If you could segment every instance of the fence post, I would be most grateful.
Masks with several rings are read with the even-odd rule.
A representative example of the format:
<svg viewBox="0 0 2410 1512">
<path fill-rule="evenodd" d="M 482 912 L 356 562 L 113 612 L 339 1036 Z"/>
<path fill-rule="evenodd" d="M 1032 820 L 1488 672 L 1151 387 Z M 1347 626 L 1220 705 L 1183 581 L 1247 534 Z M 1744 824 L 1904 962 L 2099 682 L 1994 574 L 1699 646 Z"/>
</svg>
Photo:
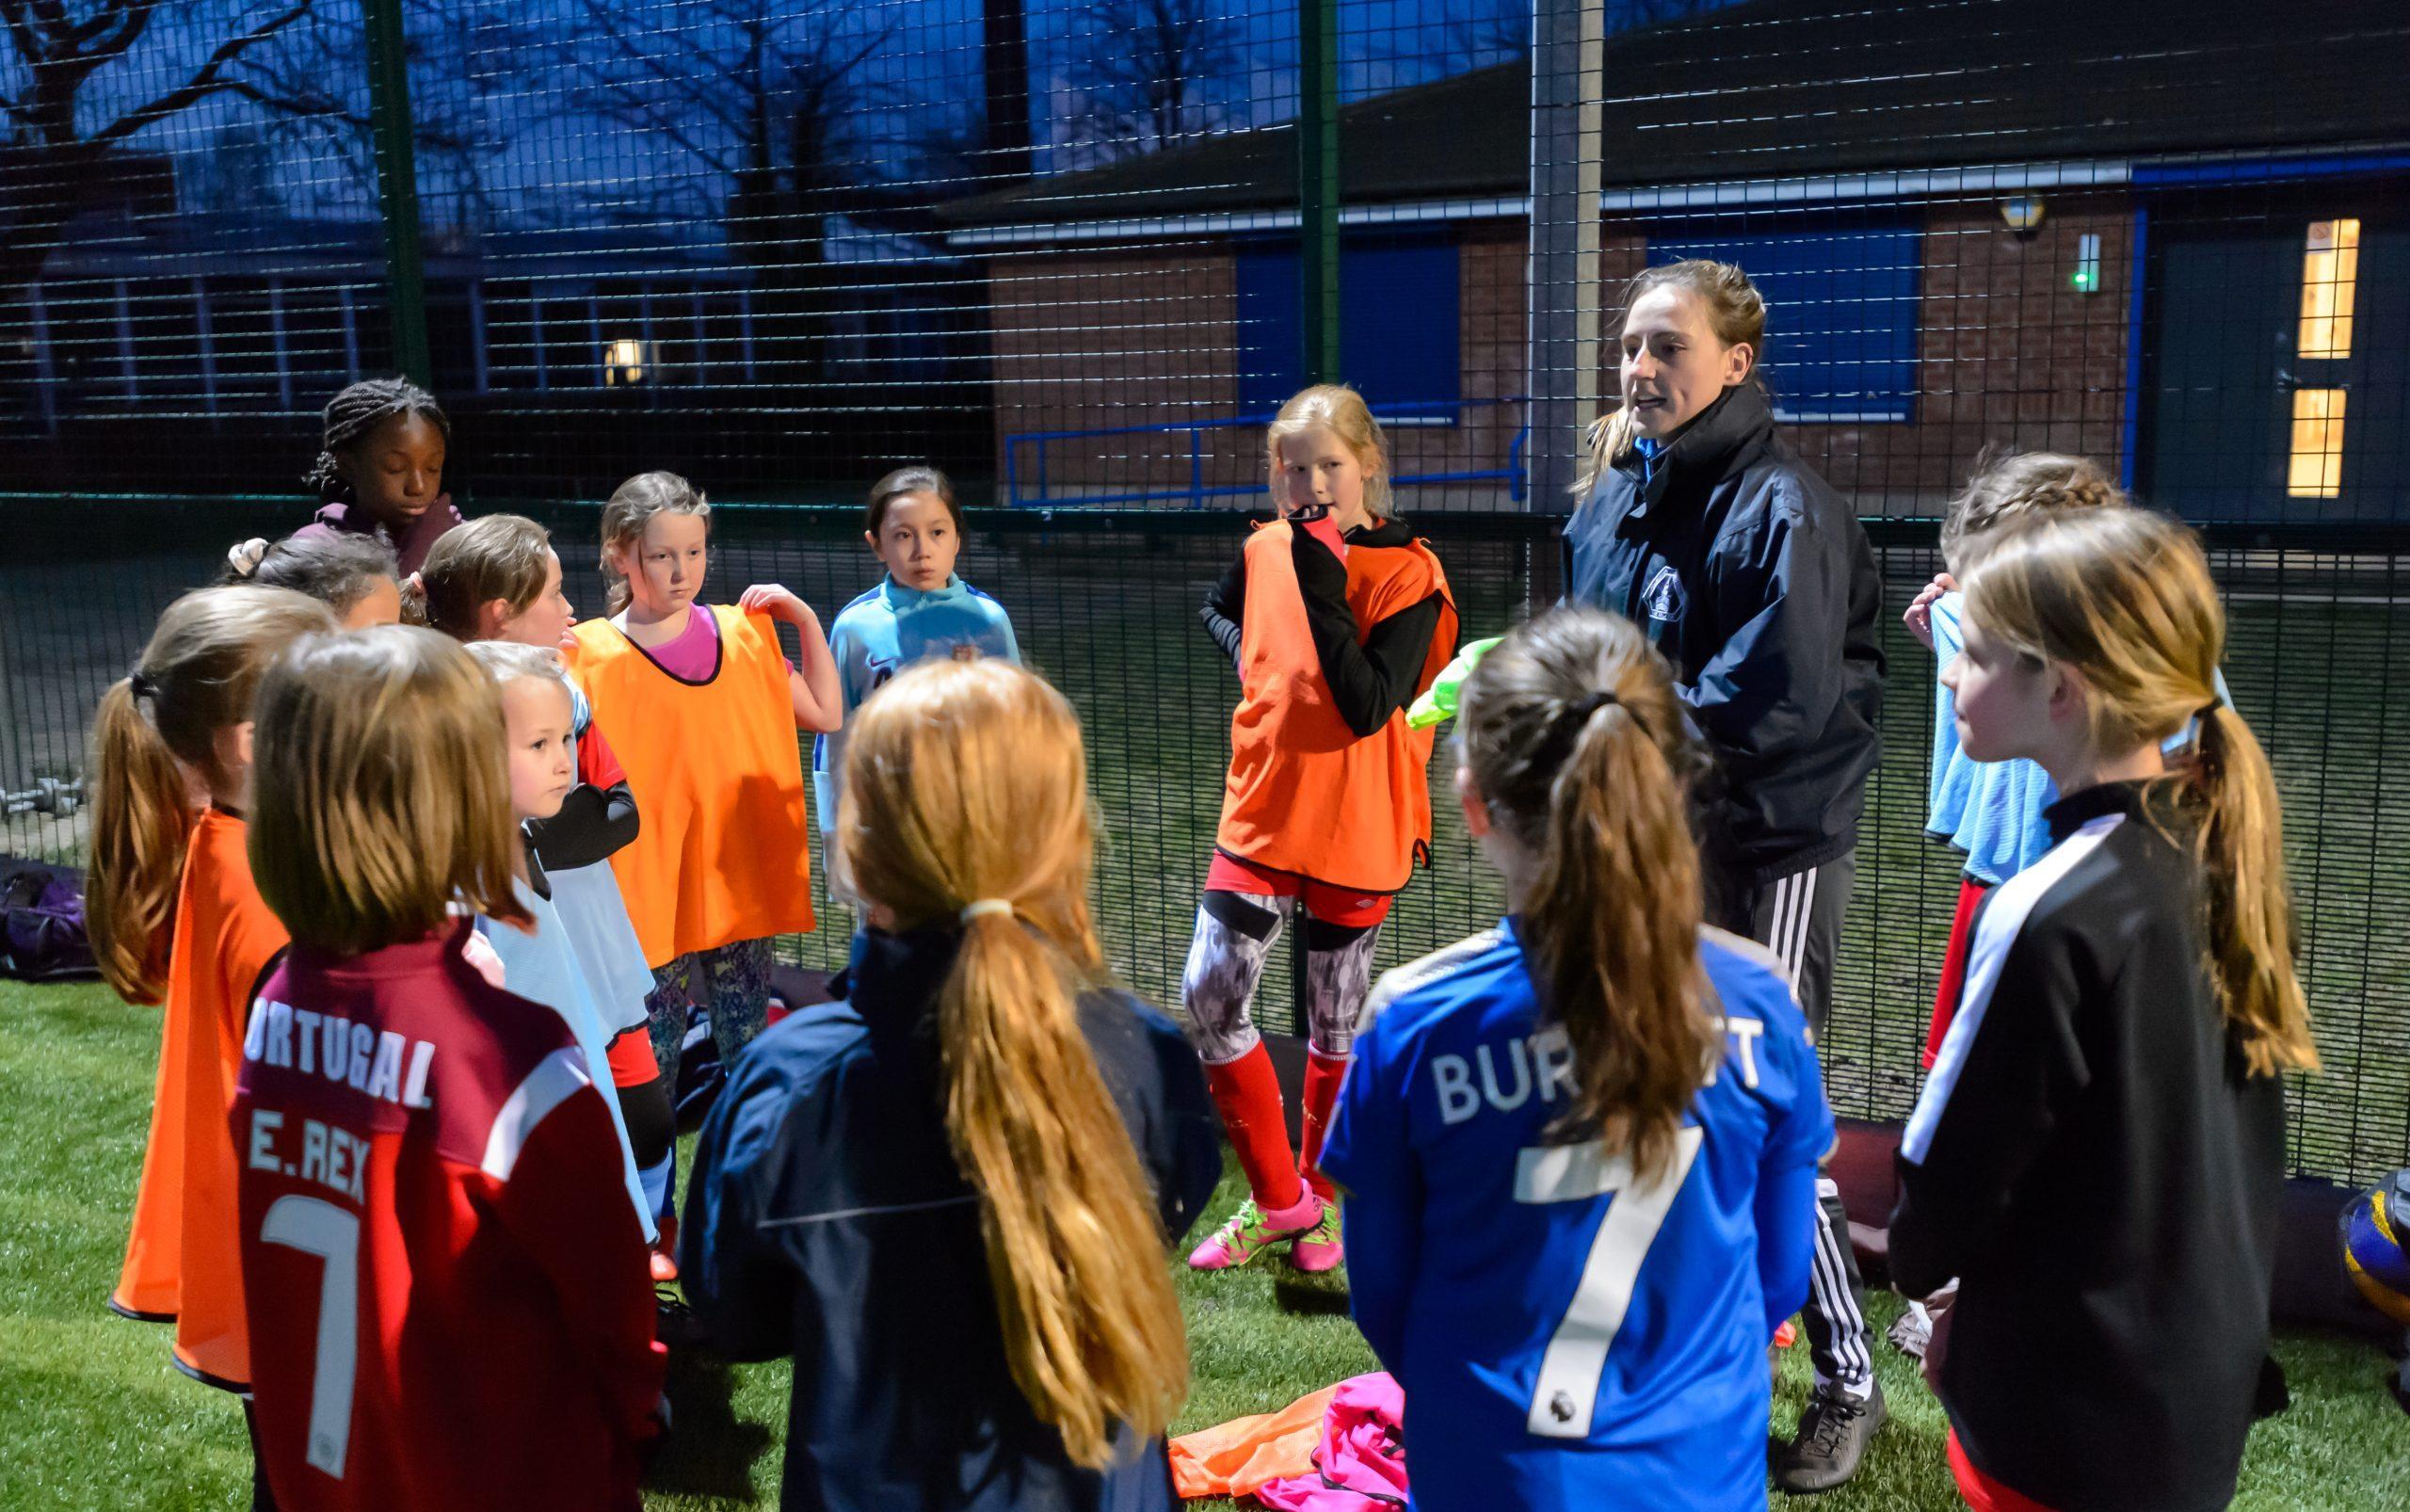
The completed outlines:
<svg viewBox="0 0 2410 1512">
<path fill-rule="evenodd" d="M 1340 171 L 1337 0 L 1299 0 L 1300 95 L 1298 115 L 1302 372 L 1309 384 L 1341 380 L 1340 251 Z"/>
<path fill-rule="evenodd" d="M 1582 429 L 1599 410 L 1599 251 L 1603 6 L 1600 0 L 1537 0 L 1534 6 L 1531 127 L 1531 207 L 1527 263 L 1530 394 L 1530 492 L 1524 507 L 1543 511 L 1563 509 L 1580 468 Z"/>
<path fill-rule="evenodd" d="M 366 30 L 371 115 L 388 280 L 394 366 L 406 378 L 424 387 L 433 384 L 426 325 L 424 265 L 401 0 L 362 0 Z"/>
</svg>

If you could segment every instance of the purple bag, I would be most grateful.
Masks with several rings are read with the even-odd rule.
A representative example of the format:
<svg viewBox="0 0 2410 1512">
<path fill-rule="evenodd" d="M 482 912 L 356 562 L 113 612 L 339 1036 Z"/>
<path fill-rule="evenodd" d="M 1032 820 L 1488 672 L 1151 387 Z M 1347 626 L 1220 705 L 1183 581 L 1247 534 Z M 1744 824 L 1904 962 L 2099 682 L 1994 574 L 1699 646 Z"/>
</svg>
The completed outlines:
<svg viewBox="0 0 2410 1512">
<path fill-rule="evenodd" d="M 100 976 L 89 944 L 85 919 L 81 872 L 13 857 L 0 857 L 0 974 L 28 981 L 91 980 Z"/>
</svg>

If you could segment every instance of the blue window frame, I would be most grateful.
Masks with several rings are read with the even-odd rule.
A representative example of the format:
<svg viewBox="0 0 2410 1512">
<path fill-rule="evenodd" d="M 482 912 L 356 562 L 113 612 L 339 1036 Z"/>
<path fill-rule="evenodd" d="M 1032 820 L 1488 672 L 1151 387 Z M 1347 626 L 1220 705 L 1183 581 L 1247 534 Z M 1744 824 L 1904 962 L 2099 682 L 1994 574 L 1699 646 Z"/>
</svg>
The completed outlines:
<svg viewBox="0 0 2410 1512">
<path fill-rule="evenodd" d="M 1341 251 L 1342 376 L 1386 415 L 1425 413 L 1433 420 L 1454 421 L 1461 394 L 1458 249 L 1453 242 L 1347 237 Z M 1247 413 L 1269 413 L 1304 385 L 1299 253 L 1294 240 L 1241 245 L 1236 255 L 1241 405 Z"/>
<path fill-rule="evenodd" d="M 1797 422 L 1907 422 L 1914 418 L 1921 232 L 1913 226 L 1892 222 L 1746 234 L 1702 234 L 1695 228 L 1671 229 L 1649 236 L 1647 257 L 1651 265 L 1697 257 L 1736 264 L 1748 272 L 1767 302 L 1769 317 L 1761 366 L 1778 417 Z"/>
</svg>

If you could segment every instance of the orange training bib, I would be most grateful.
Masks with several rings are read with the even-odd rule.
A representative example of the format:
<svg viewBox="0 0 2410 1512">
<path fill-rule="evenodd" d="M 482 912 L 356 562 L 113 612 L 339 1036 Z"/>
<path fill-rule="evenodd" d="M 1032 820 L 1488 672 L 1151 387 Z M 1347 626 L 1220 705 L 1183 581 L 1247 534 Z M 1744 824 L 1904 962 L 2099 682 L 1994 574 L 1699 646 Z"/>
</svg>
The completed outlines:
<svg viewBox="0 0 2410 1512">
<path fill-rule="evenodd" d="M 693 684 L 674 677 L 606 619 L 576 625 L 574 670 L 591 703 L 594 720 L 620 760 L 638 807 L 637 838 L 610 858 L 649 965 L 658 968 L 681 956 L 747 940 L 811 930 L 815 925 L 809 892 L 808 820 L 802 764 L 786 668 L 770 620 L 726 606 L 695 606 L 691 612 L 711 613 L 719 632 L 719 664 L 711 679 Z"/>
</svg>

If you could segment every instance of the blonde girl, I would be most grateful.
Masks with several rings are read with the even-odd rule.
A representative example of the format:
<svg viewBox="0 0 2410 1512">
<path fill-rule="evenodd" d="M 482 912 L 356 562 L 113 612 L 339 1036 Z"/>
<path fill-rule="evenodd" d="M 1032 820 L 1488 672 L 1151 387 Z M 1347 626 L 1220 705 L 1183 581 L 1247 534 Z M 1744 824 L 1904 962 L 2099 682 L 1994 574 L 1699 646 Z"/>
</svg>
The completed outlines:
<svg viewBox="0 0 2410 1512">
<path fill-rule="evenodd" d="M 2100 509 L 2039 517 L 1986 539 L 1966 582 L 1965 648 L 1947 671 L 1961 747 L 1973 761 L 2033 760 L 2061 795 L 2046 812 L 2054 847 L 1989 894 L 1976 923 L 1964 995 L 1901 1145 L 1901 1195 L 1889 1225 L 1892 1278 L 1911 1296 L 1961 1280 L 1936 1345 L 1953 1469 L 1970 1504 L 2152 1509 L 2223 1505 L 2232 1497 L 2265 1352 L 2284 1155 L 2283 1072 L 2318 1064 L 2294 957 L 2277 795 L 2265 755 L 2246 723 L 2215 691 L 2225 622 L 2205 557 L 2184 528 L 2141 509 Z M 2047 1380 L 2053 1409 L 2034 1414 L 2032 1383 Z M 2196 720 L 2198 735 L 2171 757 L 2165 743 Z"/>
<path fill-rule="evenodd" d="M 691 997 L 707 1009 L 725 1065 L 762 1029 L 769 998 L 772 937 L 813 928 L 809 884 L 809 820 L 797 730 L 827 732 L 839 728 L 841 700 L 835 665 L 814 611 L 780 585 L 752 585 L 730 606 L 701 603 L 711 518 L 708 499 L 681 476 L 657 471 L 628 479 L 602 513 L 602 564 L 609 585 L 609 616 L 571 629 L 570 668 L 646 809 L 638 836 L 610 859 L 655 982 L 648 1005 L 653 1053 L 662 1076 L 674 1086 Z M 781 621 L 795 629 L 802 655 L 798 667 L 783 659 L 776 628 Z"/>
<path fill-rule="evenodd" d="M 102 973 L 127 1001 L 165 1005 L 153 1108 L 124 1262 L 108 1305 L 126 1316 L 173 1323 L 173 1362 L 188 1375 L 242 1393 L 251 1383 L 235 1228 L 235 1151 L 226 1119 L 253 989 L 287 939 L 256 891 L 246 851 L 253 755 L 252 696 L 270 662 L 297 636 L 335 627 L 327 606 L 288 589 L 218 587 L 191 592 L 169 605 L 131 672 L 102 696 L 93 734 L 95 802 L 87 900 L 88 925 Z M 196 814 L 188 805 L 193 793 L 206 794 L 207 807 Z"/>
<path fill-rule="evenodd" d="M 1684 1504 L 1733 1508 L 1764 1504 L 1769 1339 L 1808 1293 L 1817 1164 L 1834 1136 L 1815 1056 L 1777 961 L 1756 944 L 1702 926 L 1698 862 L 1684 813 L 1694 761 L 1666 667 L 1629 620 L 1565 608 L 1517 629 L 1486 655 L 1462 687 L 1457 787 L 1470 829 L 1505 882 L 1513 912 L 1495 928 L 1386 976 L 1373 997 L 1325 1163 L 1345 1193 L 1351 1305 L 1365 1336 L 1403 1387 L 1418 1504 L 1560 1509 L 1664 1504 L 1668 1474 L 1679 1473 Z"/>
<path fill-rule="evenodd" d="M 1163 1253 L 1213 1191 L 1220 1160 L 1200 1077 L 1168 1020 L 1109 986 L 1087 903 L 1093 861 L 1085 764 L 1076 716 L 1061 695 L 1013 663 L 931 661 L 902 673 L 864 707 L 850 741 L 837 831 L 869 923 L 855 941 L 849 1001 L 804 1008 L 763 1035 L 734 1070 L 699 1144 L 682 1260 L 687 1294 L 719 1346 L 740 1359 L 795 1354 L 784 1498 L 788 1505 L 1168 1509 L 1173 1504 L 1162 1436 L 1187 1388 L 1187 1350 Z"/>
<path fill-rule="evenodd" d="M 1249 1199 L 1189 1257 L 1199 1270 L 1245 1265 L 1265 1249 L 1285 1246 L 1298 1269 L 1327 1271 L 1342 1259 L 1336 1211 L 1316 1157 L 1347 1066 L 1355 1021 L 1368 988 L 1378 930 L 1431 841 L 1426 769 L 1434 734 L 1408 729 L 1405 710 L 1453 656 L 1458 619 L 1441 563 L 1392 511 L 1387 456 L 1377 424 L 1354 390 L 1319 385 L 1284 405 L 1266 433 L 1267 464 L 1277 518 L 1257 530 L 1207 600 L 1202 619 L 1240 675 L 1222 810 L 1181 988 L 1191 1033 L 1249 1187 Z M 1302 1144 L 1290 1149 L 1280 1090 L 1250 1009 L 1268 955 L 1284 924 L 1302 906 L 1307 997 L 1297 1009 L 1309 1037 Z"/>
<path fill-rule="evenodd" d="M 483 919 L 477 926 L 502 965 L 506 989 L 554 1009 L 570 1027 L 598 1086 L 611 1079 L 610 1051 L 617 1036 L 643 1025 L 629 1015 L 641 1009 L 642 999 L 610 1000 L 577 949 L 576 939 L 559 911 L 557 881 L 542 865 L 540 846 L 529 844 L 518 900 L 535 922 L 532 929 Z M 523 832 L 558 818 L 577 784 L 571 691 L 553 651 L 506 641 L 474 642 L 468 649 L 502 688 L 513 813 Z M 658 1237 L 619 1097 L 610 1102 L 628 1190 L 649 1241 Z"/>
<path fill-rule="evenodd" d="M 526 824 L 528 844 L 549 880 L 550 904 L 602 1014 L 608 1066 L 623 1125 L 655 1212 L 666 1210 L 675 1132 L 669 1095 L 653 1056 L 647 1005 L 654 982 L 609 859 L 641 833 L 641 816 L 623 766 L 592 718 L 591 705 L 574 681 L 564 680 L 572 711 L 570 753 L 577 780 L 554 812 Z M 429 553 L 419 588 L 419 612 L 426 622 L 463 642 L 525 646 L 555 661 L 577 619 L 564 590 L 562 567 L 545 527 L 522 516 L 486 516 L 448 533 Z M 656 1279 L 675 1279 L 667 1251 L 655 1250 Z"/>
<path fill-rule="evenodd" d="M 259 806 L 249 844 L 263 895 L 291 934 L 293 949 L 261 986 L 230 1121 L 242 1147 L 239 1225 L 261 1453 L 277 1505 L 578 1506 L 636 1512 L 638 1447 L 653 1434 L 663 1370 L 638 1221 L 626 1198 L 609 1108 L 560 1016 L 495 984 L 468 957 L 472 911 L 508 925 L 535 924 L 522 895 L 502 689 L 458 644 L 429 629 L 395 626 L 302 640 L 269 672 L 258 694 Z"/>
</svg>

